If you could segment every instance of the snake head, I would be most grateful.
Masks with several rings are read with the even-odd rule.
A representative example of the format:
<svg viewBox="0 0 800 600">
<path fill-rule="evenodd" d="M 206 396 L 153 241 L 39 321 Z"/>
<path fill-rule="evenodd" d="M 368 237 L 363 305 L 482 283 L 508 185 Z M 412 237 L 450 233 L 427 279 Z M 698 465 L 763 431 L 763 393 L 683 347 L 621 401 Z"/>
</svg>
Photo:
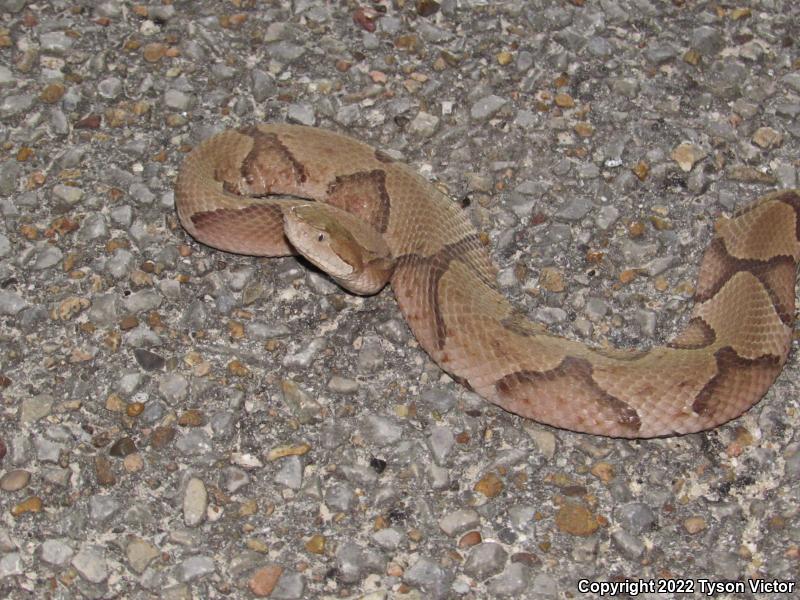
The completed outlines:
<svg viewBox="0 0 800 600">
<path fill-rule="evenodd" d="M 393 270 L 394 262 L 388 247 L 379 232 L 350 213 L 329 205 L 315 202 L 290 207 L 284 211 L 284 229 L 287 237 L 296 250 L 317 267 L 333 278 L 339 285 L 356 294 L 375 294 L 385 285 Z"/>
</svg>

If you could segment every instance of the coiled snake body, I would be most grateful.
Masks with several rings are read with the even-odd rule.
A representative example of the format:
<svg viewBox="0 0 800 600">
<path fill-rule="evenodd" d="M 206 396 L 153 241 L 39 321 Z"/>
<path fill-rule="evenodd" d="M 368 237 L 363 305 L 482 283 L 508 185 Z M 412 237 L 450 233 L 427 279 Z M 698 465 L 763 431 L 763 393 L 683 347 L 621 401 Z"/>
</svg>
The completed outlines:
<svg viewBox="0 0 800 600">
<path fill-rule="evenodd" d="M 346 136 L 320 129 L 285 125 L 260 125 L 239 131 L 226 131 L 200 144 L 187 157 L 176 180 L 176 206 L 181 224 L 195 239 L 219 249 L 242 254 L 274 256 L 302 253 L 354 292 L 375 293 L 388 277 L 401 310 L 420 344 L 442 368 L 470 386 L 483 397 L 509 411 L 560 428 L 615 437 L 640 438 L 690 433 L 712 428 L 742 414 L 762 397 L 783 367 L 790 350 L 794 320 L 796 263 L 800 257 L 800 192 L 791 189 L 766 195 L 718 224 L 699 271 L 693 312 L 684 330 L 666 345 L 643 351 L 601 350 L 551 334 L 520 316 L 497 290 L 493 265 L 473 226 L 460 208 L 413 171 L 382 152 Z"/>
</svg>

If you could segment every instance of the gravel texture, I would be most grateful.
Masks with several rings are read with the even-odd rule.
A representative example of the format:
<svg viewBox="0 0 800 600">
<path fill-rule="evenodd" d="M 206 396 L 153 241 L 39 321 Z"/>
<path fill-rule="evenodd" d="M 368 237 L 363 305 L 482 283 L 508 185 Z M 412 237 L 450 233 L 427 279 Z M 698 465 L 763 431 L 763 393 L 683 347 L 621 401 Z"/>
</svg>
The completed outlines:
<svg viewBox="0 0 800 600">
<path fill-rule="evenodd" d="M 800 7 L 792 0 L 719 3 L 643 0 L 489 2 L 484 0 L 290 1 L 217 0 L 129 1 L 0 0 L 0 540 L 0 596 L 6 598 L 549 598 L 580 598 L 578 581 L 793 579 L 800 568 L 800 454 L 797 353 L 766 398 L 743 418 L 708 433 L 642 443 L 567 433 L 524 421 L 486 403 L 443 374 L 415 343 L 388 289 L 372 299 L 350 296 L 294 258 L 267 260 L 222 254 L 190 240 L 175 220 L 172 187 L 178 165 L 191 146 L 216 131 L 260 121 L 288 121 L 331 128 L 380 146 L 450 191 L 487 236 L 505 293 L 557 332 L 603 344 L 646 345 L 667 340 L 686 316 L 698 261 L 715 218 L 774 188 L 796 186 L 800 143 Z"/>
</svg>

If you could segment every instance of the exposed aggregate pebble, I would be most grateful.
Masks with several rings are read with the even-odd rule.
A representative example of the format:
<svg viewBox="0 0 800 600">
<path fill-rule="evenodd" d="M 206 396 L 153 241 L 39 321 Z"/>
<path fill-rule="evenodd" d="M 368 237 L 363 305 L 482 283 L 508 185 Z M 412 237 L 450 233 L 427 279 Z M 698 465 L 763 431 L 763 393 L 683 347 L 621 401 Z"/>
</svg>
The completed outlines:
<svg viewBox="0 0 800 600">
<path fill-rule="evenodd" d="M 571 434 L 524 421 L 491 406 L 442 373 L 414 341 L 388 289 L 373 298 L 352 297 L 298 260 L 235 257 L 200 246 L 183 232 L 174 213 L 172 187 L 177 168 L 190 147 L 216 131 L 260 121 L 282 121 L 333 128 L 381 147 L 442 186 L 467 209 L 498 263 L 500 285 L 519 307 L 560 333 L 614 346 L 661 343 L 677 330 L 691 302 L 695 269 L 715 218 L 774 188 L 797 186 L 800 142 L 800 7 L 788 0 L 714 4 L 641 0 L 494 2 L 475 0 L 343 2 L 180 1 L 143 3 L 0 0 L 0 466 L 0 596 L 10 598 L 148 598 L 573 598 L 578 580 L 795 578 L 800 566 L 800 454 L 797 353 L 764 401 L 741 419 L 711 432 L 674 439 L 634 442 Z"/>
</svg>

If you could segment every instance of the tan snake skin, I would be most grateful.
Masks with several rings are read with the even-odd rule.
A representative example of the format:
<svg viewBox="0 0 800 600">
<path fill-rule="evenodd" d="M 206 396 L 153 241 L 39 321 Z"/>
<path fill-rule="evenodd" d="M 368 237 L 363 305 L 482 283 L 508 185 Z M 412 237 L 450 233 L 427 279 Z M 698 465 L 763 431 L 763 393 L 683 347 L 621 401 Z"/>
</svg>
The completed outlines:
<svg viewBox="0 0 800 600">
<path fill-rule="evenodd" d="M 550 334 L 521 316 L 496 289 L 494 266 L 466 214 L 431 184 L 380 151 L 345 136 L 320 129 L 285 125 L 260 125 L 240 131 L 226 131 L 202 143 L 188 155 L 177 177 L 175 199 L 181 224 L 197 240 L 223 250 L 244 254 L 277 256 L 295 253 L 284 235 L 283 207 L 307 201 L 266 198 L 266 194 L 284 194 L 328 203 L 355 214 L 381 232 L 396 262 L 390 281 L 401 310 L 422 347 L 443 368 L 490 401 L 511 412 L 563 429 L 617 437 L 638 438 L 683 434 L 712 428 L 740 415 L 760 399 L 782 369 L 791 346 L 794 319 L 796 266 L 800 253 L 800 192 L 793 190 L 771 193 L 741 210 L 733 218 L 720 220 L 699 271 L 694 310 L 685 329 L 665 346 L 643 351 L 600 350 Z"/>
</svg>

